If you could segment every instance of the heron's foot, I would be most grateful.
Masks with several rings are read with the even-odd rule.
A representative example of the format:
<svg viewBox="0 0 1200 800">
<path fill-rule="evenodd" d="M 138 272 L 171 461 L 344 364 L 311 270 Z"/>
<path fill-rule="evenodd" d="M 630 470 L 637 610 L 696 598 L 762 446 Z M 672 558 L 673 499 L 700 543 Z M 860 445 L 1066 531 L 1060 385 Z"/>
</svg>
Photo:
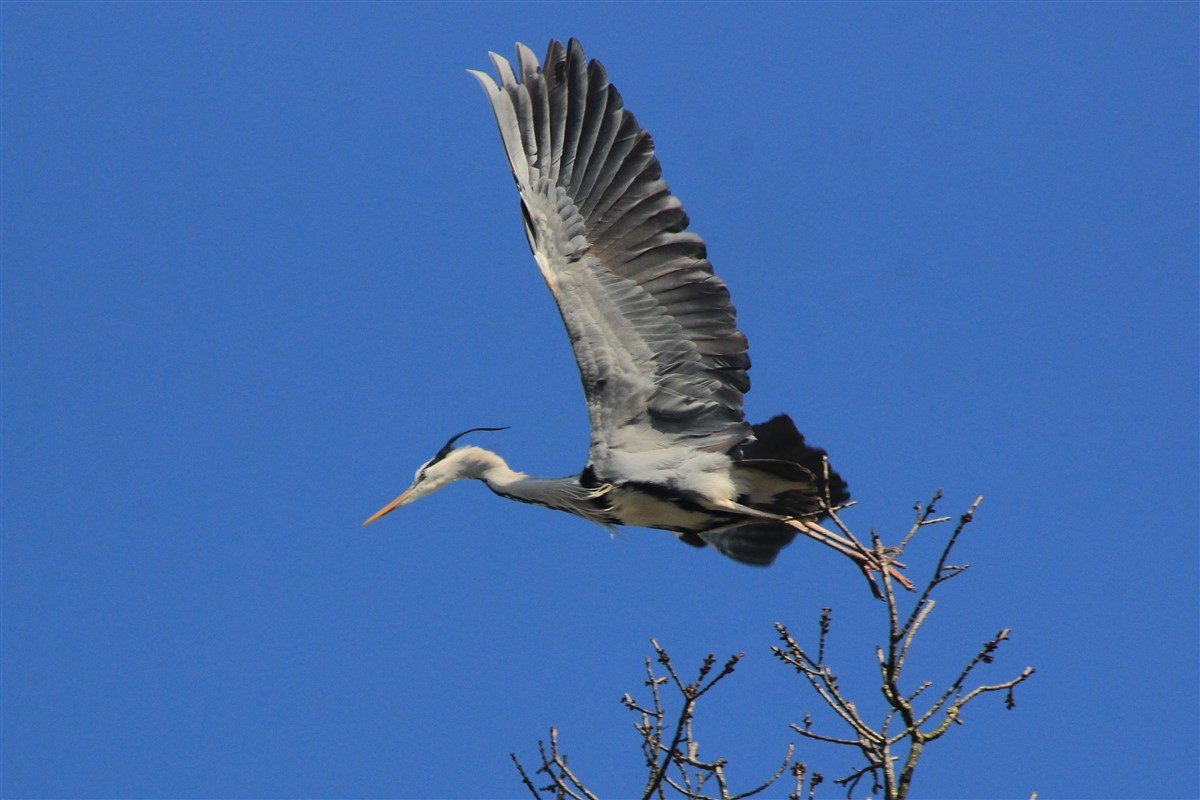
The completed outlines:
<svg viewBox="0 0 1200 800">
<path fill-rule="evenodd" d="M 905 589 L 909 591 L 915 591 L 915 586 L 902 571 L 906 565 L 902 562 L 895 560 L 894 556 L 899 554 L 898 548 L 886 547 L 881 549 L 883 561 L 879 564 L 875 563 L 875 559 L 872 559 L 869 568 L 882 572 L 886 571 L 889 577 L 898 583 Z"/>
<path fill-rule="evenodd" d="M 811 538 L 844 554 L 855 562 L 867 579 L 875 598 L 883 599 L 883 594 L 875 580 L 873 573 L 885 574 L 907 590 L 913 591 L 916 587 L 901 571 L 905 565 L 886 557 L 896 551 L 891 548 L 885 548 L 882 557 L 853 540 L 829 530 L 810 519 L 794 518 L 787 520 L 788 524 Z"/>
<path fill-rule="evenodd" d="M 886 572 L 889 578 L 898 583 L 908 591 L 915 591 L 915 586 L 900 570 L 904 565 L 897 562 L 888 562 L 883 568 L 872 559 L 864 558 L 860 560 L 855 559 L 867 580 L 873 595 L 878 599 L 885 598 L 874 577 L 874 572 Z"/>
</svg>

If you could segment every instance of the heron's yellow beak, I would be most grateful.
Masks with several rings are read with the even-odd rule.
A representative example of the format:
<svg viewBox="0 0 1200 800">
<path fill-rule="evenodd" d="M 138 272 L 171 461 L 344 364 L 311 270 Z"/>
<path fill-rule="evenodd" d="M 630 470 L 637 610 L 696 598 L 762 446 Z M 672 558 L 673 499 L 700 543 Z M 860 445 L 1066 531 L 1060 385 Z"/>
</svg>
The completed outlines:
<svg viewBox="0 0 1200 800">
<path fill-rule="evenodd" d="M 365 526 L 375 521 L 403 505 L 407 502 L 415 487 L 411 487 L 398 497 L 386 505 L 362 523 Z"/>
</svg>

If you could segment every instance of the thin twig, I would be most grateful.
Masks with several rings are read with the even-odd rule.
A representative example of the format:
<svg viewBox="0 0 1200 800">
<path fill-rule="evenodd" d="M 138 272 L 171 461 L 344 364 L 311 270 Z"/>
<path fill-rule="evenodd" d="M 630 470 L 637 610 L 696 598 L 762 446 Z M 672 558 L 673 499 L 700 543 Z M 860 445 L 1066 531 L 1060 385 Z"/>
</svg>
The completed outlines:
<svg viewBox="0 0 1200 800">
<path fill-rule="evenodd" d="M 523 785 L 528 789 L 533 797 L 538 800 L 539 794 L 537 789 L 526 773 L 522 765 L 514 753 L 510 753 L 510 757 L 517 769 L 521 777 Z"/>
<path fill-rule="evenodd" d="M 948 709 L 946 719 L 936 728 L 925 736 L 927 741 L 931 741 L 943 735 L 952 723 L 959 721 L 961 709 L 974 698 L 985 693 L 1001 691 L 1007 691 L 1009 695 L 1006 705 L 1010 710 L 1016 705 L 1012 698 L 1012 691 L 1015 687 L 1035 674 L 1036 670 L 1027 666 L 1017 678 L 999 684 L 979 686 L 961 697 Z"/>
</svg>

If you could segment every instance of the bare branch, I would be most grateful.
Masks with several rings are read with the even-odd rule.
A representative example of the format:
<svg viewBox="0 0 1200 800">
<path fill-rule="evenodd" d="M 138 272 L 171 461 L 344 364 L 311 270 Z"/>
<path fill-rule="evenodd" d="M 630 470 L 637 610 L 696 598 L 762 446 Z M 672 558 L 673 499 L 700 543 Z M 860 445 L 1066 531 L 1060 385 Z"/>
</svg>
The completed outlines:
<svg viewBox="0 0 1200 800">
<path fill-rule="evenodd" d="M 732 654 L 717 674 L 709 677 L 716 663 L 715 655 L 710 653 L 703 659 L 696 681 L 685 684 L 676 671 L 668 654 L 653 638 L 651 643 L 657 654 L 657 660 L 665 669 L 684 700 L 676 722 L 671 743 L 667 746 L 662 745 L 661 707 L 656 694 L 655 701 L 659 721 L 653 739 L 645 739 L 647 746 L 654 749 L 654 763 L 641 799 L 648 800 L 657 793 L 661 796 L 661 788 L 668 770 L 673 763 L 682 768 L 683 763 L 701 768 L 715 776 L 720 786 L 724 788 L 723 761 L 714 762 L 710 765 L 701 764 L 691 755 L 685 755 L 679 746 L 684 742 L 692 743 L 691 724 L 696 702 L 721 681 L 732 673 L 744 653 Z M 651 672 L 650 682 L 656 683 Z M 722 788 L 722 798 L 728 793 Z"/>
<path fill-rule="evenodd" d="M 772 647 L 772 652 L 802 675 L 820 698 L 853 732 L 853 737 L 812 731 L 810 715 L 805 714 L 804 725 L 790 726 L 805 739 L 858 749 L 866 764 L 835 782 L 845 787 L 850 798 L 866 777 L 872 778 L 872 792 L 881 792 L 887 800 L 900 800 L 907 797 L 916 767 L 927 744 L 943 735 L 961 719 L 962 707 L 981 694 L 1006 692 L 1006 707 L 1014 706 L 1013 688 L 1033 675 L 1032 667 L 1013 680 L 965 690 L 966 682 L 980 664 L 991 664 L 998 646 L 1009 637 L 1007 628 L 985 644 L 942 693 L 919 712 L 914 706 L 934 684 L 926 679 L 910 690 L 900 688 L 901 673 L 916 636 L 936 605 L 931 593 L 942 583 L 962 574 L 970 565 L 951 565 L 948 560 L 965 527 L 972 521 L 982 498 L 978 496 L 962 516 L 942 548 L 935 569 L 912 606 L 902 617 L 895 589 L 896 574 L 888 570 L 921 529 L 949 521 L 950 517 L 936 517 L 936 503 L 941 499 L 940 489 L 929 503 L 915 505 L 916 518 L 897 548 L 887 548 L 872 529 L 870 563 L 881 566 L 882 590 L 879 594 L 887 605 L 887 643 L 875 649 L 880 678 L 880 689 L 888 707 L 878 731 L 866 723 L 853 702 L 842 692 L 825 658 L 831 622 L 830 610 L 822 609 L 815 660 L 782 624 L 776 624 L 783 646 Z M 862 544 L 833 513 L 831 517 L 848 542 Z M 926 727 L 939 712 L 944 717 L 930 729 Z"/>
<path fill-rule="evenodd" d="M 544 765 L 541 771 L 545 771 L 555 782 L 555 789 L 576 800 L 599 800 L 596 796 L 577 778 L 567 765 L 565 756 L 559 752 L 557 740 L 557 729 L 551 726 L 550 734 L 551 759 L 546 763 L 544 749 L 543 754 Z M 552 770 L 557 770 L 557 776 Z M 539 748 L 543 747 L 540 741 Z"/>
<path fill-rule="evenodd" d="M 756 788 L 743 793 L 732 796 L 727 800 L 740 800 L 757 795 L 766 790 L 780 778 L 787 769 L 793 756 L 795 748 L 793 744 L 788 743 L 784 758 L 780 766 L 772 775 Z"/>
<path fill-rule="evenodd" d="M 816 733 L 807 728 L 799 726 L 793 723 L 789 726 L 802 736 L 813 740 L 842 745 L 857 746 L 860 744 L 860 740 L 854 740 L 838 738 Z"/>
<path fill-rule="evenodd" d="M 962 708 L 973 699 L 984 693 L 1006 691 L 1006 708 L 1010 710 L 1015 708 L 1014 688 L 1035 674 L 1036 670 L 1027 666 L 1017 678 L 999 684 L 978 686 L 954 702 L 947 711 L 946 719 L 937 728 L 925 735 L 926 740 L 931 741 L 943 735 L 952 723 L 960 723 L 960 713 Z"/>
<path fill-rule="evenodd" d="M 781 643 L 770 648 L 773 655 L 801 675 L 827 708 L 850 730 L 839 733 L 813 730 L 811 715 L 790 727 L 805 740 L 856 749 L 865 763 L 835 781 L 850 798 L 870 781 L 871 792 L 889 800 L 906 800 L 924 747 L 961 723 L 964 706 L 983 695 L 1003 692 L 1007 709 L 1015 706 L 1014 689 L 1035 674 L 1030 666 L 1014 679 L 967 689 L 967 682 L 982 665 L 989 665 L 1011 632 L 1005 628 L 982 645 L 949 685 L 930 698 L 933 681 L 922 680 L 914 687 L 901 687 L 901 676 L 910 652 L 936 604 L 932 594 L 939 585 L 962 574 L 970 566 L 950 564 L 952 552 L 983 499 L 978 496 L 959 520 L 942 548 L 932 574 L 910 608 L 901 609 L 895 583 L 915 589 L 898 569 L 905 549 L 923 528 L 951 521 L 951 517 L 935 515 L 942 494 L 939 489 L 928 503 L 915 505 L 915 518 L 897 547 L 888 547 L 872 529 L 869 548 L 852 533 L 825 498 L 827 514 L 842 534 L 843 552 L 859 554 L 865 575 L 886 606 L 886 641 L 875 649 L 880 691 L 885 702 L 880 726 L 873 727 L 842 688 L 827 658 L 831 643 L 832 611 L 825 607 L 820 614 L 815 649 L 805 648 L 782 623 L 774 624 Z M 653 657 L 644 659 L 649 702 L 625 694 L 620 701 L 634 714 L 647 774 L 641 800 L 665 800 L 668 794 L 692 800 L 741 800 L 763 793 L 787 772 L 795 779 L 792 800 L 812 799 L 824 776 L 793 760 L 795 746 L 789 743 L 781 766 L 761 784 L 737 795 L 730 791 L 724 758 L 702 758 L 694 732 L 697 702 L 734 671 L 744 654 L 731 655 L 720 667 L 714 654 L 705 655 L 693 681 L 685 680 L 664 648 L 652 639 Z M 558 746 L 556 729 L 550 728 L 549 743 L 538 741 L 542 764 L 534 774 L 547 774 L 551 784 L 539 789 L 514 755 L 510 755 L 526 788 L 535 798 L 550 794 L 558 800 L 597 800 L 570 768 Z M 663 686 L 673 686 L 680 699 L 680 708 L 668 718 Z M 876 584 L 872 571 L 880 572 L 882 588 Z"/>
<path fill-rule="evenodd" d="M 939 711 L 951 696 L 960 694 L 963 686 L 972 671 L 981 663 L 991 663 L 994 659 L 994 654 L 1001 642 L 1006 641 L 1010 633 L 1010 629 L 1003 629 L 994 637 L 983 644 L 978 652 L 962 670 L 958 676 L 920 719 L 917 724 L 922 725 L 935 714 Z"/>
<path fill-rule="evenodd" d="M 539 796 L 538 791 L 526 773 L 515 753 L 510 753 L 510 757 L 517 769 L 521 777 L 523 785 L 528 789 L 533 797 L 538 800 Z"/>
<path fill-rule="evenodd" d="M 846 796 L 848 800 L 852 797 L 854 791 L 865 776 L 870 775 L 872 782 L 872 791 L 877 792 L 882 788 L 879 783 L 878 776 L 879 769 L 878 765 L 868 765 L 860 769 L 843 778 L 834 780 L 834 783 L 845 787 L 847 791 Z"/>
</svg>

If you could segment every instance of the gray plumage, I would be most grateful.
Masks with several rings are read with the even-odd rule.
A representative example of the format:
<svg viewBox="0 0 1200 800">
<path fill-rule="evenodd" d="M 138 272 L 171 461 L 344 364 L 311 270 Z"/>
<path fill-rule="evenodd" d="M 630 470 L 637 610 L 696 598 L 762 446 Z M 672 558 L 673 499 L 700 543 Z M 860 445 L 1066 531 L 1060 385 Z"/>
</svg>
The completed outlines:
<svg viewBox="0 0 1200 800">
<path fill-rule="evenodd" d="M 477 478 L 502 496 L 564 510 L 605 525 L 626 524 L 670 530 L 688 544 L 709 545 L 736 560 L 765 566 L 799 531 L 854 558 L 866 572 L 868 566 L 848 541 L 815 524 L 825 511 L 848 500 L 845 482 L 824 463 L 825 451 L 808 446 L 786 415 L 752 428 L 743 418 L 743 394 L 749 390 L 747 340 L 738 329 L 728 290 L 707 260 L 704 240 L 688 230 L 689 218 L 664 181 L 649 133 L 641 128 L 597 61 L 588 62 L 578 42 L 551 42 L 543 65 L 520 43 L 515 65 L 491 53 L 498 80 L 472 69 L 489 101 L 518 191 L 526 236 L 535 261 L 558 306 L 578 364 L 592 426 L 588 465 L 578 476 L 539 480 L 511 470 L 497 454 L 475 447 L 453 449 L 453 440 L 419 471 L 412 487 L 369 521 L 459 478 Z"/>
<path fill-rule="evenodd" d="M 542 274 L 558 304 L 580 367 L 592 428 L 591 464 L 603 480 L 635 474 L 653 481 L 662 451 L 678 447 L 726 453 L 751 433 L 742 415 L 742 394 L 749 389 L 747 341 L 737 327 L 726 285 L 713 274 L 701 237 L 687 231 L 688 217 L 663 180 L 650 135 L 638 125 L 598 62 L 587 63 L 577 41 L 565 47 L 552 41 L 543 69 L 526 46 L 517 45 L 520 82 L 506 59 L 492 55 L 501 83 L 480 72 L 471 72 L 486 90 L 520 194 L 526 234 Z"/>
</svg>

